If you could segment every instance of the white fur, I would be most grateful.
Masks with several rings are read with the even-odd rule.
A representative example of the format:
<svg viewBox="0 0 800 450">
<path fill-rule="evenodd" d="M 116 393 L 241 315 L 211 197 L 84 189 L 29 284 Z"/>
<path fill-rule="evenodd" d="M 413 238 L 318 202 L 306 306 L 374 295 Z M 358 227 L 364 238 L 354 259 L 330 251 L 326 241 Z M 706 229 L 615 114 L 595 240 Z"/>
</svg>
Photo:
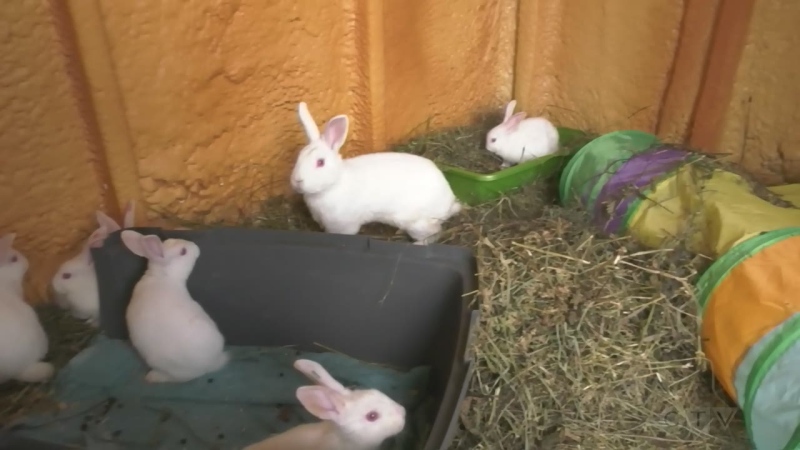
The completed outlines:
<svg viewBox="0 0 800 450">
<path fill-rule="evenodd" d="M 54 372 L 54 368 L 50 363 L 42 362 L 48 351 L 48 338 L 34 309 L 23 298 L 23 280 L 29 266 L 27 258 L 21 253 L 13 248 L 14 232 L 0 237 L 0 383 L 13 379 L 24 382 L 43 382 L 49 380 Z"/>
<path fill-rule="evenodd" d="M 110 233 L 121 229 L 120 225 L 101 211 L 96 211 L 96 217 L 99 226 L 89 237 L 78 254 L 61 264 L 51 281 L 51 288 L 57 305 L 71 312 L 74 317 L 84 320 L 89 324 L 95 327 L 99 326 L 99 298 L 95 267 L 91 255 L 91 248 L 101 247 Z M 134 226 L 135 210 L 135 204 L 131 199 L 125 208 L 123 227 L 129 228 Z"/>
<path fill-rule="evenodd" d="M 189 293 L 186 283 L 200 254 L 200 249 L 195 243 L 180 239 L 168 239 L 163 242 L 155 235 L 145 236 L 132 230 L 123 230 L 120 236 L 126 247 L 135 254 L 148 259 L 147 270 L 134 287 L 131 301 L 126 312 L 126 321 L 131 342 L 151 369 L 146 376 L 147 382 L 184 382 L 220 369 L 228 363 L 229 355 L 224 350 L 224 338 L 215 323 Z"/>
<path fill-rule="evenodd" d="M 416 243 L 422 245 L 435 242 L 442 228 L 442 223 L 459 212 L 462 208 L 440 169 L 431 160 L 416 155 L 392 152 L 372 153 L 346 159 L 341 158 L 340 150 L 345 141 L 349 125 L 347 115 L 337 115 L 327 122 L 321 135 L 304 102 L 299 103 L 299 116 L 309 142 L 300 152 L 291 175 L 291 183 L 294 190 L 301 194 L 314 219 L 328 233 L 357 234 L 365 223 L 377 222 L 394 226 L 406 232 Z M 319 160 L 325 161 L 323 167 L 316 167 Z"/>
<path fill-rule="evenodd" d="M 297 360 L 294 367 L 319 385 L 315 386 L 304 386 L 297 389 L 296 394 L 299 401 L 309 412 L 322 420 L 321 422 L 300 425 L 284 432 L 248 446 L 243 450 L 377 450 L 383 441 L 401 432 L 405 426 L 405 408 L 378 390 L 372 389 L 353 391 L 345 388 L 332 377 L 328 373 L 320 364 L 309 360 Z M 373 412 L 378 414 L 377 420 L 371 421 L 367 420 L 368 415 Z"/>
<path fill-rule="evenodd" d="M 559 134 L 557 128 L 544 117 L 526 118 L 526 112 L 521 112 L 512 115 L 517 101 L 513 100 L 507 104 L 503 122 L 493 128 L 487 133 L 485 148 L 490 152 L 502 158 L 503 162 L 500 168 L 505 168 L 515 164 L 555 153 L 559 148 Z"/>
</svg>

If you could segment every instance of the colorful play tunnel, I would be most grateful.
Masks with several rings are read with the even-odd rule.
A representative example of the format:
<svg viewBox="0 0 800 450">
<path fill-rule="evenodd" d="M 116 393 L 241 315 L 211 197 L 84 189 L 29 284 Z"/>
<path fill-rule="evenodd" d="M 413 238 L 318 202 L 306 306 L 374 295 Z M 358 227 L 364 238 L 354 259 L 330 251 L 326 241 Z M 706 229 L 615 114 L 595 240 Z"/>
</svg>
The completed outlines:
<svg viewBox="0 0 800 450">
<path fill-rule="evenodd" d="M 765 188 L 749 182 L 743 177 L 710 162 L 709 158 L 676 145 L 661 143 L 655 135 L 628 129 L 600 136 L 583 147 L 573 156 L 561 175 L 559 190 L 562 205 L 586 208 L 597 227 L 607 234 L 629 234 L 648 246 L 656 248 L 679 236 L 685 237 L 691 250 L 707 255 L 715 260 L 698 281 L 696 293 L 702 319 L 701 334 L 703 349 L 719 382 L 742 409 L 751 442 L 757 450 L 800 450 L 800 206 L 800 184 Z"/>
</svg>

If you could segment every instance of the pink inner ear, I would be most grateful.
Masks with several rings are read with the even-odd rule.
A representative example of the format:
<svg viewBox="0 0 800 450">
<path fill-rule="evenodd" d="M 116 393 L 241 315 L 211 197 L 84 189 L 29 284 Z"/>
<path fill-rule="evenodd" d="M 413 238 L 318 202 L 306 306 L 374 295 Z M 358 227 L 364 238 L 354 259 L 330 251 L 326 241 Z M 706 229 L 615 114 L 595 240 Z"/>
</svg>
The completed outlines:
<svg viewBox="0 0 800 450">
<path fill-rule="evenodd" d="M 101 247 L 104 241 L 108 236 L 108 232 L 106 228 L 101 226 L 101 227 L 97 229 L 91 234 L 87 240 L 87 247 L 96 248 Z"/>
<path fill-rule="evenodd" d="M 338 394 L 332 390 L 322 386 L 304 386 L 297 389 L 296 395 L 301 404 L 305 407 L 307 411 L 316 417 L 325 420 L 332 420 L 338 417 L 341 413 L 340 409 L 342 405 Z"/>
<path fill-rule="evenodd" d="M 141 238 L 142 247 L 148 259 L 154 259 L 159 260 L 164 258 L 163 246 L 161 241 L 158 236 L 152 235 L 148 235 Z"/>
<path fill-rule="evenodd" d="M 520 112 L 511 116 L 505 123 L 506 128 L 512 131 L 517 129 L 522 120 L 526 117 L 526 112 Z"/>
<path fill-rule="evenodd" d="M 347 129 L 347 118 L 344 116 L 338 116 L 333 118 L 326 124 L 321 136 L 321 139 L 331 148 L 337 153 L 343 144 L 346 137 Z"/>
</svg>

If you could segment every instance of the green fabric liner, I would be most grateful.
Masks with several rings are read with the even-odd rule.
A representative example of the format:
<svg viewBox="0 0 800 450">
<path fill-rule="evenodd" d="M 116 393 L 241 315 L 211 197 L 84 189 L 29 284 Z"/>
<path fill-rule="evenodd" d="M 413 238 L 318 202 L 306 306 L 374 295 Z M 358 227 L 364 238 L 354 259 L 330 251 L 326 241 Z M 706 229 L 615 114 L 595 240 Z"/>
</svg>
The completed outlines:
<svg viewBox="0 0 800 450">
<path fill-rule="evenodd" d="M 662 182 L 674 176 L 684 167 L 689 164 L 692 164 L 698 157 L 691 155 L 673 170 L 668 171 L 657 177 L 654 177 L 648 185 L 638 193 L 637 197 L 629 206 L 626 212 L 621 225 L 620 233 L 626 232 L 630 226 L 630 222 L 635 214 L 641 206 L 645 200 L 650 200 L 649 197 Z"/>
<path fill-rule="evenodd" d="M 594 184 L 589 195 L 589 205 L 593 202 L 603 185 L 615 172 L 618 167 L 633 155 L 648 149 L 659 142 L 657 136 L 638 130 L 623 130 L 605 134 L 591 141 L 575 154 L 565 168 L 560 179 L 559 190 L 562 205 L 567 206 L 571 200 L 570 196 L 576 191 L 584 191 L 589 183 L 594 179 Z M 575 185 L 581 186 L 576 189 Z M 582 173 L 585 169 L 586 173 Z"/>
<path fill-rule="evenodd" d="M 408 410 L 405 429 L 398 435 L 385 441 L 381 449 L 400 450 L 420 448 L 428 436 L 437 405 L 429 390 L 430 366 L 420 366 L 404 372 L 363 362 L 338 353 L 300 352 L 288 347 L 273 348 L 228 346 L 232 360 L 223 370 L 183 383 L 146 383 L 143 378 L 148 369 L 127 341 L 114 340 L 99 335 L 89 347 L 78 354 L 58 373 L 54 381 L 54 400 L 66 406 L 58 411 L 32 414 L 17 421 L 11 426 L 14 434 L 35 439 L 41 443 L 52 443 L 96 450 L 103 447 L 135 450 L 206 449 L 239 449 L 300 424 L 319 421 L 301 407 L 295 396 L 296 387 L 313 384 L 291 366 L 297 358 L 307 358 L 318 362 L 345 386 L 376 388 L 405 406 Z"/>
<path fill-rule="evenodd" d="M 800 316 L 794 316 L 778 334 L 774 336 L 762 351 L 755 362 L 748 378 L 745 390 L 745 402 L 742 408 L 744 412 L 746 429 L 750 441 L 753 442 L 753 437 L 751 424 L 752 406 L 757 392 L 763 380 L 770 371 L 774 365 L 793 344 L 800 339 Z M 795 435 L 788 443 L 794 442 L 797 434 L 795 431 Z M 784 448 L 785 450 L 796 448 L 789 446 Z"/>
<path fill-rule="evenodd" d="M 799 423 L 790 439 L 787 443 L 783 450 L 796 450 L 800 449 L 800 425 Z"/>
<path fill-rule="evenodd" d="M 770 246 L 786 239 L 800 235 L 800 227 L 790 227 L 766 232 L 748 239 L 736 245 L 718 259 L 701 275 L 696 284 L 696 296 L 699 307 L 698 313 L 702 317 L 706 307 L 708 300 L 713 292 L 734 268 L 748 258 Z"/>
</svg>

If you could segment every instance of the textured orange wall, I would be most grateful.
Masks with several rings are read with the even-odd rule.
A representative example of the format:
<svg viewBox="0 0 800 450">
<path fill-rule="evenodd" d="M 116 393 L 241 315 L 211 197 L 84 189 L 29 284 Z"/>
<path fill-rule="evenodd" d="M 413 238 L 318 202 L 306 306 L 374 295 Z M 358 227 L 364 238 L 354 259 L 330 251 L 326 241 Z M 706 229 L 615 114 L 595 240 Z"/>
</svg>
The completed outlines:
<svg viewBox="0 0 800 450">
<path fill-rule="evenodd" d="M 515 96 L 519 100 L 518 108 L 527 110 L 529 115 L 542 114 L 562 125 L 603 132 L 626 128 L 634 128 L 656 132 L 662 111 L 668 115 L 660 134 L 678 138 L 685 130 L 702 73 L 703 61 L 714 17 L 716 1 L 652 1 L 634 2 L 627 0 L 520 0 L 519 28 L 516 59 Z"/>
<path fill-rule="evenodd" d="M 388 142 L 393 143 L 412 134 L 424 133 L 427 125 L 432 129 L 469 123 L 476 113 L 491 110 L 500 111 L 512 94 L 514 52 L 515 48 L 517 2 L 513 0 L 461 0 L 456 3 L 431 1 L 384 0 L 385 31 L 384 55 L 385 63 L 386 133 Z"/>
<path fill-rule="evenodd" d="M 47 281 L 62 258 L 82 239 L 90 233 L 93 226 L 91 212 L 99 208 L 104 209 L 102 183 L 96 171 L 97 156 L 87 141 L 87 128 L 81 117 L 79 104 L 75 100 L 75 87 L 69 74 L 70 64 L 49 2 L 26 1 L 7 3 L 0 12 L 0 108 L 0 233 L 17 232 L 15 246 L 27 256 L 31 265 L 26 291 L 32 302 L 43 299 Z"/>
<path fill-rule="evenodd" d="M 138 169 L 140 187 L 145 202 L 191 221 L 231 221 L 256 212 L 267 194 L 286 190 L 287 171 L 304 139 L 295 115 L 297 101 L 306 100 L 318 121 L 339 112 L 348 112 L 361 119 L 370 104 L 368 94 L 360 84 L 367 65 L 354 46 L 362 27 L 352 2 L 236 1 L 192 1 L 178 2 L 101 0 L 100 6 L 108 41 L 109 57 L 113 61 Z M 357 143 L 369 140 L 368 122 L 356 120 L 351 130 L 350 141 Z M 352 154 L 360 150 L 359 145 L 349 145 L 346 152 Z"/>
<path fill-rule="evenodd" d="M 430 117 L 434 127 L 468 122 L 476 109 L 497 108 L 511 96 L 516 2 L 505 0 L 465 0 L 456 7 L 403 0 L 324 2 L 235 0 L 181 2 L 93 0 L 71 4 L 80 39 L 92 61 L 85 61 L 91 86 L 102 99 L 96 101 L 109 152 L 109 165 L 127 179 L 116 188 L 140 195 L 145 202 L 189 221 L 232 221 L 257 212 L 264 198 L 289 191 L 288 174 L 304 138 L 296 116 L 297 101 L 306 100 L 318 123 L 344 111 L 352 120 L 345 155 L 381 150 L 419 128 Z M 124 155 L 134 155 L 138 188 L 131 188 L 131 162 Z M 114 92 L 111 74 L 115 74 L 119 88 Z M 110 143 L 111 136 L 129 136 Z M 103 48 L 111 64 L 102 61 Z"/>
<path fill-rule="evenodd" d="M 800 21 L 800 3 L 793 0 L 755 1 L 738 67 L 734 67 L 732 92 L 721 120 L 718 144 L 710 149 L 722 153 L 730 153 L 733 161 L 738 162 L 762 181 L 771 184 L 800 183 L 800 94 L 800 34 L 797 30 L 797 25 Z"/>
</svg>

